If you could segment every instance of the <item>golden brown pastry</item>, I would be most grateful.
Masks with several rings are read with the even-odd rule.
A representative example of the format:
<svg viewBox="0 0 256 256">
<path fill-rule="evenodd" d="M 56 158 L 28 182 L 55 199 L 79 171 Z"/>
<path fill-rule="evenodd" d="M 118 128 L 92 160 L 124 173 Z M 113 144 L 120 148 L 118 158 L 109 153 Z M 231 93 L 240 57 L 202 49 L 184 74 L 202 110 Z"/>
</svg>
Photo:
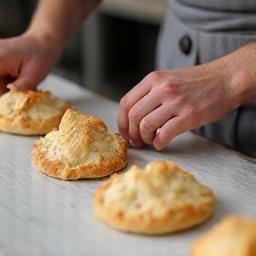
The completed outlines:
<svg viewBox="0 0 256 256">
<path fill-rule="evenodd" d="M 85 178 L 94 178 L 106 176 L 125 167 L 127 159 L 127 144 L 119 134 L 112 134 L 108 132 L 106 126 L 99 118 L 82 114 L 73 109 L 68 109 L 65 113 L 60 123 L 59 130 L 48 133 L 45 137 L 38 140 L 35 144 L 32 151 L 32 160 L 35 166 L 42 172 L 53 177 L 66 180 L 75 180 Z"/>
<path fill-rule="evenodd" d="M 0 130 L 5 132 L 23 135 L 41 135 L 53 130 L 55 128 L 57 128 L 63 115 L 65 111 L 69 106 L 66 102 L 53 96 L 50 92 L 46 91 L 45 92 L 39 91 L 10 91 L 0 96 Z"/>
<path fill-rule="evenodd" d="M 215 199 L 212 191 L 208 188 L 200 183 L 190 174 L 181 170 L 175 163 L 166 161 L 158 161 L 149 163 L 143 171 L 135 165 L 130 170 L 123 174 L 112 175 L 110 179 L 101 185 L 97 190 L 94 197 L 94 206 L 97 216 L 106 223 L 113 227 L 123 231 L 155 235 L 168 233 L 188 228 L 196 225 L 204 221 L 212 215 L 215 203 Z"/>
<path fill-rule="evenodd" d="M 237 216 L 229 216 L 223 220 L 219 223 L 213 226 L 213 228 L 201 237 L 196 240 L 192 245 L 191 256 L 252 256 L 256 256 L 256 218 L 252 218 Z"/>
</svg>

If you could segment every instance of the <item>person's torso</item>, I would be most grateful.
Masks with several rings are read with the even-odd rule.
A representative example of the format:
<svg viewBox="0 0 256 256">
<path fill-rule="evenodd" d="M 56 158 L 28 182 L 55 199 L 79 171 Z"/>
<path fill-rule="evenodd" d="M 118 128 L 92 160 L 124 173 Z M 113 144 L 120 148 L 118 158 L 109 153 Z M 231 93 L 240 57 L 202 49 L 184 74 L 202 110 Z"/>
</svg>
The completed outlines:
<svg viewBox="0 0 256 256">
<path fill-rule="evenodd" d="M 168 0 L 170 6 L 163 24 L 159 38 L 157 60 L 157 69 L 171 69 L 180 67 L 191 66 L 197 64 L 205 63 L 224 55 L 250 42 L 256 42 L 256 0 Z M 190 42 L 190 47 L 184 51 L 183 46 L 187 46 L 188 38 Z"/>
<path fill-rule="evenodd" d="M 170 8 L 163 23 L 158 43 L 157 65 L 157 69 L 171 69 L 205 63 L 224 55 L 250 42 L 256 42 L 256 0 L 168 0 L 170 4 Z M 255 122 L 252 122 L 256 112 L 256 104 L 250 104 L 242 107 L 243 115 L 239 111 L 235 111 L 226 116 L 222 121 L 204 127 L 204 136 L 211 138 L 238 149 L 256 156 L 255 140 L 250 139 L 255 137 Z"/>
<path fill-rule="evenodd" d="M 197 8 L 201 8 L 216 11 L 229 11 L 227 12 L 233 11 L 240 12 L 256 10 L 256 4 L 254 0 L 203 0 L 169 0 L 170 3 L 177 3 L 183 5 L 185 5 Z"/>
<path fill-rule="evenodd" d="M 178 19 L 183 22 L 190 25 L 193 28 L 210 32 L 212 31 L 216 32 L 224 32 L 235 31 L 245 33 L 256 30 L 256 0 L 169 0 L 171 10 L 173 11 Z"/>
</svg>

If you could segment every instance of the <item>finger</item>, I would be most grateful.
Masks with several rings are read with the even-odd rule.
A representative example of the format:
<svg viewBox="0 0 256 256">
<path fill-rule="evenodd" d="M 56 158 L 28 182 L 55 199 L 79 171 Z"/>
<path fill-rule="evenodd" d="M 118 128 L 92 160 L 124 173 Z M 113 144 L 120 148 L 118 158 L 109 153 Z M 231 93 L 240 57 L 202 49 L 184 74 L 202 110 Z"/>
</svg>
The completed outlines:
<svg viewBox="0 0 256 256">
<path fill-rule="evenodd" d="M 16 79 L 11 83 L 7 85 L 8 90 L 9 89 L 21 91 L 30 90 L 36 90 L 37 85 L 38 85 L 41 80 L 42 79 L 39 71 L 37 72 L 33 67 L 31 64 L 26 64 L 28 65 L 25 65 Z"/>
<path fill-rule="evenodd" d="M 157 72 L 153 72 L 148 75 L 138 84 L 134 87 L 122 98 L 120 102 L 120 106 L 118 116 L 118 126 L 120 134 L 125 138 L 128 139 L 129 135 L 129 123 L 128 114 L 131 108 L 142 98 L 147 94 L 148 94 L 157 78 Z"/>
<path fill-rule="evenodd" d="M 35 90 L 36 88 L 37 82 L 29 77 L 20 77 L 11 83 L 7 85 L 7 88 L 11 90 L 23 91 L 28 90 Z"/>
<path fill-rule="evenodd" d="M 166 104 L 164 104 L 159 107 L 144 117 L 140 123 L 140 134 L 142 139 L 144 143 L 148 144 L 152 144 L 153 142 L 154 137 L 156 136 L 156 132 L 158 128 L 162 127 L 166 122 L 174 116 L 174 114 L 171 110 L 170 106 Z"/>
<path fill-rule="evenodd" d="M 133 143 L 136 146 L 142 146 L 144 143 L 140 135 L 140 123 L 142 119 L 157 108 L 158 108 L 161 103 L 159 97 L 157 97 L 155 93 L 151 91 L 146 95 L 139 101 L 134 105 L 128 114 L 129 122 L 129 138 Z"/>
<path fill-rule="evenodd" d="M 129 136 L 128 132 L 129 128 L 129 123 L 128 114 L 130 110 L 134 105 L 137 102 L 149 92 L 149 87 L 146 83 L 145 88 L 143 85 L 135 86 L 137 88 L 134 88 L 123 97 L 120 102 L 120 105 L 118 117 L 118 122 L 119 132 L 126 138 L 130 137 Z"/>
<path fill-rule="evenodd" d="M 153 142 L 154 147 L 158 150 L 162 150 L 173 138 L 182 133 L 190 129 L 189 126 L 188 118 L 186 118 L 182 116 L 177 116 L 173 118 L 172 118 L 168 121 L 160 128 L 158 133 L 154 139 Z"/>
</svg>

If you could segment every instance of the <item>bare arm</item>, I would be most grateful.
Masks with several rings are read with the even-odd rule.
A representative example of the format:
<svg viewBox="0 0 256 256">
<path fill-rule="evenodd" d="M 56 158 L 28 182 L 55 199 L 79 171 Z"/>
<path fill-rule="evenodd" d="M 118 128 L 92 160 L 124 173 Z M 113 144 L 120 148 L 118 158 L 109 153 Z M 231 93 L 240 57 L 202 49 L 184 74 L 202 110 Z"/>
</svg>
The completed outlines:
<svg viewBox="0 0 256 256">
<path fill-rule="evenodd" d="M 100 0 L 40 0 L 30 25 L 25 33 L 17 37 L 1 40 L 0 41 L 0 94 L 8 88 L 10 89 L 25 90 L 34 90 L 41 81 L 45 78 L 59 58 L 66 42 L 69 37 L 89 14 Z"/>
<path fill-rule="evenodd" d="M 101 0 L 40 0 L 38 6 L 34 15 L 30 26 L 27 32 L 27 34 L 40 39 L 41 40 L 45 40 L 48 42 L 52 42 L 59 47 L 63 47 L 66 41 L 70 36 L 78 27 L 100 1 Z"/>
</svg>

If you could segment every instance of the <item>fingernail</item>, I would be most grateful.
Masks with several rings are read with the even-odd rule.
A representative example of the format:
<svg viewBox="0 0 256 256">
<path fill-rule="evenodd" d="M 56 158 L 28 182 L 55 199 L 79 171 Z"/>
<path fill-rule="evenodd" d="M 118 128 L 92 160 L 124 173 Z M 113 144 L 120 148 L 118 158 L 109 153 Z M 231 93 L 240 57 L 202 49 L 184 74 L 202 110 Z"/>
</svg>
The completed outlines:
<svg viewBox="0 0 256 256">
<path fill-rule="evenodd" d="M 136 147 L 135 143 L 130 139 L 129 142 L 129 144 L 133 146 L 134 147 Z"/>
<path fill-rule="evenodd" d="M 153 145 L 157 151 L 161 151 L 163 148 L 163 147 L 159 141 L 158 138 L 155 138 L 153 142 Z"/>
<path fill-rule="evenodd" d="M 163 148 L 162 147 L 158 145 L 154 145 L 154 147 L 155 147 L 157 151 L 161 151 Z"/>
<path fill-rule="evenodd" d="M 17 90 L 16 86 L 12 83 L 11 83 L 7 85 L 7 88 L 10 90 L 17 91 Z"/>
</svg>

